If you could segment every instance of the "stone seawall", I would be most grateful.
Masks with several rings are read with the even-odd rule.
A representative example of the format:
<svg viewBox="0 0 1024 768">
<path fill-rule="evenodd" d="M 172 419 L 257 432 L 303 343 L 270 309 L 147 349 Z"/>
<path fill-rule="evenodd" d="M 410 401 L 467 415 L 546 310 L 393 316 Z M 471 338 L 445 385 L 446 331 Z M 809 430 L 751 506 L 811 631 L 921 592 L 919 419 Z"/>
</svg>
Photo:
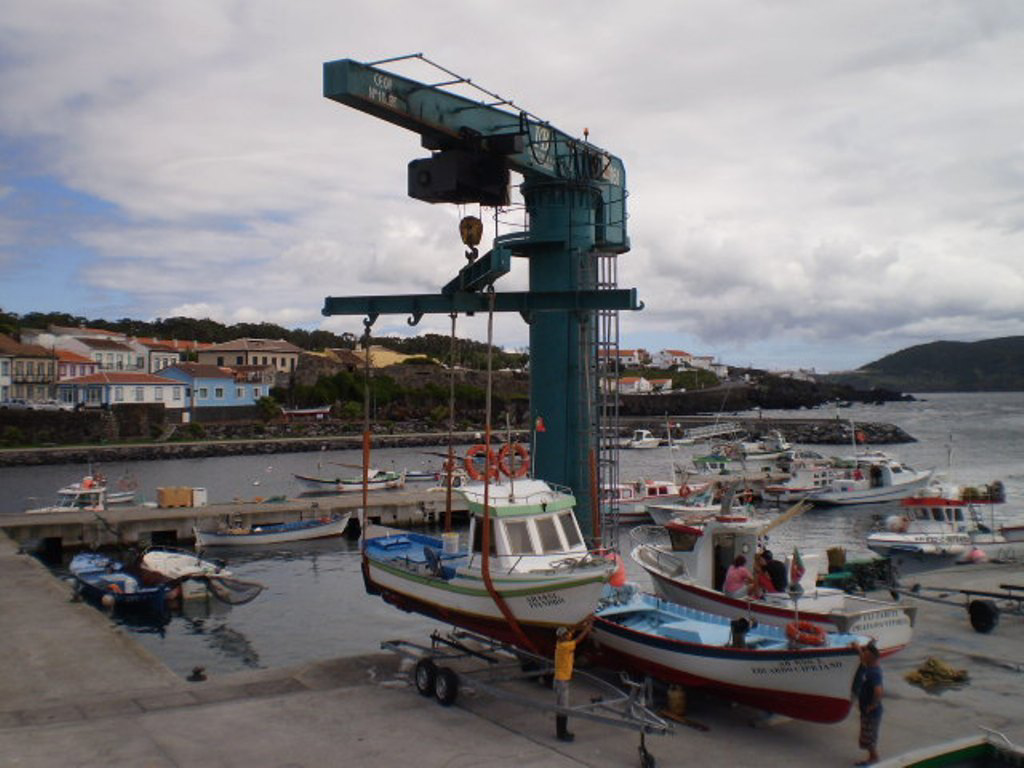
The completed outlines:
<svg viewBox="0 0 1024 768">
<path fill-rule="evenodd" d="M 295 436 L 285 436 L 288 430 L 276 428 L 274 437 L 216 436 L 220 439 L 160 443 L 74 446 L 0 450 L 0 467 L 70 463 L 139 461 L 337 450 L 360 449 L 362 437 L 358 434 L 328 434 L 328 428 L 318 425 L 320 434 L 302 434 L 309 426 L 295 425 Z M 669 417 L 674 426 L 673 436 L 678 437 L 683 429 L 711 424 L 723 420 L 737 422 L 754 438 L 776 428 L 792 443 L 816 445 L 852 445 L 854 438 L 850 422 L 831 419 L 717 419 L 713 417 Z M 375 448 L 446 446 L 448 437 L 444 432 L 410 431 L 387 433 L 374 431 L 373 442 Z M 863 422 L 855 426 L 863 435 L 865 444 L 876 445 L 916 442 L 915 438 L 893 424 Z M 665 419 L 623 419 L 621 434 L 627 437 L 634 429 L 645 428 L 660 436 L 665 434 Z M 455 442 L 460 446 L 479 441 L 480 431 L 462 431 L 454 434 Z M 525 431 L 514 431 L 513 435 L 523 442 L 531 438 Z M 504 432 L 495 434 L 495 440 L 503 439 Z"/>
</svg>

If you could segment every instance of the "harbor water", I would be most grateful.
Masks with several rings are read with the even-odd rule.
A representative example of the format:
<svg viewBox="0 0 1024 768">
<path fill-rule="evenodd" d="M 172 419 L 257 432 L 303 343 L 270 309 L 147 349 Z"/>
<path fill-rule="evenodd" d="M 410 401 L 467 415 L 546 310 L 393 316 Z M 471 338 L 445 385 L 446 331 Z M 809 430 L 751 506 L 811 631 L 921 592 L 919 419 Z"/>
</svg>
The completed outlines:
<svg viewBox="0 0 1024 768">
<path fill-rule="evenodd" d="M 421 616 L 403 613 L 364 592 L 356 541 L 336 539 L 255 550 L 234 549 L 217 552 L 236 577 L 263 583 L 267 589 L 252 603 L 236 606 L 193 601 L 165 624 L 124 627 L 174 671 L 185 675 L 198 665 L 215 674 L 251 668 L 275 668 L 315 660 L 377 651 L 382 639 L 419 638 L 442 626 Z M 952 481 L 972 486 L 1003 481 L 1008 503 L 992 508 L 995 523 L 1024 518 L 1024 393 L 920 394 L 918 401 L 814 412 L 822 418 L 895 423 L 919 442 L 882 448 L 916 468 L 934 467 Z M 113 485 L 126 479 L 136 485 L 141 499 L 154 500 L 158 486 L 206 487 L 210 502 L 298 495 L 304 489 L 292 474 L 358 475 L 359 451 L 325 451 L 320 452 L 128 463 L 98 467 Z M 780 553 L 799 545 L 801 553 L 823 553 L 828 547 L 843 546 L 853 558 L 865 553 L 864 538 L 877 520 L 896 511 L 896 504 L 813 510 L 772 531 L 769 546 Z M 89 468 L 77 465 L 0 468 L 0 515 L 50 503 L 58 488 L 80 478 Z M 687 465 L 702 445 L 681 449 L 623 450 L 619 476 L 624 480 L 670 477 L 672 461 Z M 374 452 L 373 465 L 385 469 L 439 468 L 441 461 L 432 449 L 384 449 Z M 849 455 L 852 446 L 807 446 L 827 455 Z M 765 413 L 773 418 L 808 417 L 808 411 Z M 646 575 L 633 566 L 631 576 L 644 584 Z M 625 548 L 629 536 L 623 531 L 620 540 Z"/>
</svg>

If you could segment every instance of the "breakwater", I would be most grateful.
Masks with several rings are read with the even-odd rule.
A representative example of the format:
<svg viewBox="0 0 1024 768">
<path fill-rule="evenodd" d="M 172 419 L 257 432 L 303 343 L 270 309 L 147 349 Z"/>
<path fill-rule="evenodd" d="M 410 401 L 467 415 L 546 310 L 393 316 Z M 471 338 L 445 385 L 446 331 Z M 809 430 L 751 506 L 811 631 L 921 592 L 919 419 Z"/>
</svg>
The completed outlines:
<svg viewBox="0 0 1024 768">
<path fill-rule="evenodd" d="M 312 435 L 308 425 L 295 425 L 292 430 L 278 425 L 273 436 L 250 436 L 243 425 L 232 425 L 231 429 L 218 430 L 207 428 L 210 439 L 122 444 L 103 444 L 5 449 L 0 451 L 0 466 L 27 466 L 68 463 L 143 461 L 321 451 L 326 450 L 359 450 L 363 441 L 360 434 L 332 434 L 329 425 L 318 425 Z M 667 419 L 673 426 L 673 437 L 679 437 L 682 430 L 727 421 L 738 423 L 749 436 L 757 437 L 777 428 L 789 442 L 810 445 L 851 445 L 854 441 L 854 430 L 849 421 L 833 419 L 801 419 L 743 418 L 703 416 L 672 416 Z M 447 446 L 447 432 L 400 431 L 389 432 L 376 425 L 373 436 L 374 448 Z M 897 444 L 915 442 L 915 438 L 894 424 L 858 421 L 855 429 L 863 435 L 863 442 L 873 445 Z M 622 418 L 620 434 L 627 437 L 636 428 L 650 429 L 655 435 L 666 435 L 666 418 Z M 454 443 L 463 445 L 480 441 L 481 430 L 453 432 Z M 529 432 L 514 429 L 513 437 L 524 442 L 530 439 Z"/>
</svg>

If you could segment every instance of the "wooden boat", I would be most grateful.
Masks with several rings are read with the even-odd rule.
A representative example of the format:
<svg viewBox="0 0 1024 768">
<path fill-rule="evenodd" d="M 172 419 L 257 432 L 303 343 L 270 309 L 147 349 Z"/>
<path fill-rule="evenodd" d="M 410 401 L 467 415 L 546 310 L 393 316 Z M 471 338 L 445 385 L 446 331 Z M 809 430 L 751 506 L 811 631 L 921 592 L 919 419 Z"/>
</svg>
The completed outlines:
<svg viewBox="0 0 1024 768">
<path fill-rule="evenodd" d="M 126 571 L 120 563 L 100 553 L 89 552 L 75 555 L 70 564 L 69 569 L 75 581 L 76 591 L 85 598 L 104 607 L 126 610 L 162 612 L 166 607 L 168 587 L 165 583 L 146 587 L 138 577 Z"/>
<path fill-rule="evenodd" d="M 333 492 L 352 492 L 361 491 L 363 487 L 363 481 L 361 477 L 329 477 L 294 474 L 293 476 L 308 486 L 319 489 L 325 489 L 328 485 Z M 404 487 L 406 477 L 404 473 L 371 469 L 367 481 L 368 490 L 380 490 L 400 488 Z"/>
<path fill-rule="evenodd" d="M 521 479 L 512 481 L 470 484 L 457 489 L 466 501 L 471 519 L 468 537 L 463 540 L 454 533 L 439 537 L 416 533 L 399 533 L 365 539 L 363 569 L 366 590 L 407 611 L 420 613 L 511 644 L 545 653 L 552 651 L 555 631 L 559 626 L 575 626 L 590 617 L 614 566 L 607 560 L 589 553 L 574 515 L 575 498 L 570 492 L 537 479 Z M 483 547 L 485 514 L 490 523 L 486 562 Z"/>
<path fill-rule="evenodd" d="M 344 513 L 326 517 L 292 522 L 257 525 L 249 527 L 227 527 L 219 530 L 205 531 L 193 528 L 197 548 L 216 546 L 257 546 L 286 543 L 343 535 L 350 519 L 351 513 Z"/>
<path fill-rule="evenodd" d="M 134 502 L 135 496 L 134 491 L 108 491 L 105 479 L 102 475 L 89 473 L 82 480 L 59 489 L 56 503 L 50 506 L 24 510 L 28 514 L 42 514 L 68 512 L 86 512 L 103 513 L 110 504 L 121 504 Z"/>
<path fill-rule="evenodd" d="M 895 653 L 910 643 L 915 607 L 847 594 L 839 589 L 815 586 L 821 555 L 809 552 L 801 558 L 804 570 L 798 582 L 800 588 L 797 592 L 767 593 L 760 599 L 728 597 L 721 590 L 725 569 L 741 553 L 752 563 L 766 523 L 756 519 L 716 516 L 689 521 L 677 519 L 662 527 L 638 527 L 631 534 L 635 544 L 630 556 L 651 576 L 655 591 L 674 602 L 700 610 L 733 618 L 752 616 L 762 624 L 783 628 L 798 618 L 827 631 L 848 632 L 872 637 L 883 655 Z M 792 573 L 792 563 L 787 561 L 787 572 Z"/>
<path fill-rule="evenodd" d="M 851 685 L 860 661 L 854 643 L 867 643 L 867 638 L 849 634 L 813 633 L 800 626 L 790 630 L 769 625 L 751 626 L 745 618 L 732 619 L 675 604 L 659 597 L 628 588 L 610 591 L 595 614 L 593 640 L 603 661 L 618 668 L 649 675 L 665 682 L 707 689 L 726 698 L 763 710 L 813 722 L 834 723 L 846 718 L 851 706 Z M 814 645 L 801 643 L 790 638 L 812 641 Z"/>
</svg>

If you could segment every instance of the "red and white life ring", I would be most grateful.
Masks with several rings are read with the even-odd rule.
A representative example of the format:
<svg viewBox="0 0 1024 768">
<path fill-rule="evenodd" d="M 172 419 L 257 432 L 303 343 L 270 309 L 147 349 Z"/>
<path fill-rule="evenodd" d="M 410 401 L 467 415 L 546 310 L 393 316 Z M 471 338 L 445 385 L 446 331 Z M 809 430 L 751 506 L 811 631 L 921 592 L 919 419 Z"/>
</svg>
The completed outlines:
<svg viewBox="0 0 1024 768">
<path fill-rule="evenodd" d="M 494 451 L 489 449 L 484 444 L 475 444 L 467 452 L 464 463 L 466 471 L 470 478 L 476 481 L 481 481 L 486 477 L 492 480 L 498 480 L 499 465 L 497 456 Z M 484 469 L 478 468 L 477 457 L 484 457 Z"/>
<path fill-rule="evenodd" d="M 786 633 L 788 638 L 792 641 L 802 645 L 817 646 L 821 646 L 825 644 L 827 638 L 825 630 L 817 625 L 807 621 L 793 621 L 786 625 Z"/>
<path fill-rule="evenodd" d="M 513 443 L 503 445 L 498 454 L 499 462 L 499 467 L 502 473 L 510 478 L 520 478 L 526 476 L 529 470 L 529 454 L 525 446 L 520 443 Z M 513 457 L 518 457 L 518 464 L 517 466 Z"/>
</svg>

